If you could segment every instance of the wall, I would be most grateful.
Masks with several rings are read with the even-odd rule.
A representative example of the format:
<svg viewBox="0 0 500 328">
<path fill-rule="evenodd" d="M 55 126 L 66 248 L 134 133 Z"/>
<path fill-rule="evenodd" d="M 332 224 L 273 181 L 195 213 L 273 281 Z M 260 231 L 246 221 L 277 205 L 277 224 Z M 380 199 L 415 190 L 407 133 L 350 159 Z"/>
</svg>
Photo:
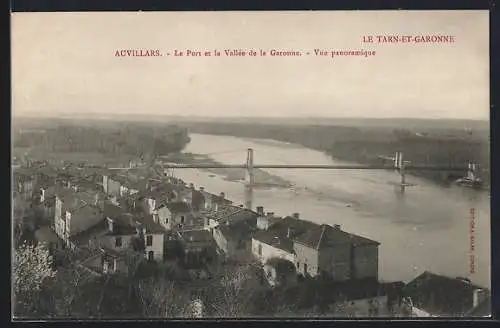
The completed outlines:
<svg viewBox="0 0 500 328">
<path fill-rule="evenodd" d="M 293 263 L 296 263 L 295 257 L 293 254 L 286 251 L 269 245 L 261 242 L 255 239 L 252 239 L 252 253 L 261 263 L 265 263 L 268 259 L 273 258 L 282 258 L 287 260 Z M 262 247 L 262 255 L 259 257 L 258 250 L 259 245 L 263 246 Z"/>
<path fill-rule="evenodd" d="M 119 196 L 120 194 L 120 188 L 121 184 L 119 182 L 115 181 L 112 179 L 108 179 L 108 194 L 116 196 Z"/>
<path fill-rule="evenodd" d="M 159 262 L 162 262 L 164 258 L 164 234 L 146 234 L 144 237 L 145 244 L 147 240 L 147 236 L 153 236 L 152 245 L 153 246 L 146 246 L 145 253 L 146 258 L 148 257 L 148 253 L 151 251 L 155 252 L 154 253 L 154 259 Z"/>
<path fill-rule="evenodd" d="M 99 241 L 103 244 L 102 245 L 110 249 L 112 249 L 119 252 L 127 250 L 130 246 L 133 235 L 119 235 L 121 236 L 115 235 L 111 235 L 113 236 L 105 236 Z M 122 246 L 117 248 L 115 243 L 116 237 L 121 237 L 122 239 Z"/>
<path fill-rule="evenodd" d="M 108 192 L 108 177 L 107 175 L 103 175 L 103 188 L 105 193 L 107 194 Z"/>
<path fill-rule="evenodd" d="M 296 264 L 297 271 L 299 274 L 306 275 L 306 274 L 312 277 L 316 276 L 319 272 L 319 256 L 317 251 L 311 248 L 298 243 L 294 243 L 294 250 L 296 254 L 296 260 L 292 262 Z M 307 264 L 307 272 L 305 272 L 305 264 Z"/>
<path fill-rule="evenodd" d="M 169 209 L 165 206 L 157 210 L 156 212 L 158 216 L 158 223 L 163 226 L 166 230 L 171 230 L 172 224 L 172 214 Z"/>
<path fill-rule="evenodd" d="M 330 274 L 334 280 L 343 281 L 351 278 L 351 245 L 347 244 L 339 244 L 334 247 L 330 248 L 326 248 L 321 250 L 319 256 L 319 270 L 324 271 Z"/>
<path fill-rule="evenodd" d="M 219 229 L 215 228 L 213 230 L 213 237 L 215 242 L 217 246 L 225 255 L 229 256 L 228 242 Z"/>
<path fill-rule="evenodd" d="M 354 248 L 354 278 L 362 279 L 363 278 L 369 278 L 369 277 L 378 279 L 378 245 L 359 245 Z"/>
<path fill-rule="evenodd" d="M 64 222 L 62 218 L 62 202 L 60 198 L 56 196 L 55 205 L 54 215 L 55 225 L 55 230 L 57 235 L 62 238 L 64 231 L 65 227 L 64 226 Z"/>
</svg>

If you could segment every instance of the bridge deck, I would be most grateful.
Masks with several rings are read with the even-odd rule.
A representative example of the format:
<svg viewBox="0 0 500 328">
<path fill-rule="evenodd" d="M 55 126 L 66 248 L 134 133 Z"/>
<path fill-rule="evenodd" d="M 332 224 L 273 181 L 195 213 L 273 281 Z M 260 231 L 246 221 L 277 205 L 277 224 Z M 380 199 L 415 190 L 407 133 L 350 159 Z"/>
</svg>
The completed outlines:
<svg viewBox="0 0 500 328">
<path fill-rule="evenodd" d="M 363 164 L 355 165 L 291 165 L 271 164 L 261 165 L 257 164 L 252 166 L 253 168 L 268 169 L 315 169 L 338 170 L 395 170 L 394 166 L 390 165 L 361 165 Z M 248 167 L 244 164 L 177 164 L 173 165 L 165 164 L 160 166 L 164 168 L 179 169 L 204 169 L 215 168 L 238 168 L 245 169 Z M 407 171 L 467 171 L 468 167 L 466 166 L 461 167 L 433 166 L 428 166 L 408 165 L 403 168 Z"/>
</svg>

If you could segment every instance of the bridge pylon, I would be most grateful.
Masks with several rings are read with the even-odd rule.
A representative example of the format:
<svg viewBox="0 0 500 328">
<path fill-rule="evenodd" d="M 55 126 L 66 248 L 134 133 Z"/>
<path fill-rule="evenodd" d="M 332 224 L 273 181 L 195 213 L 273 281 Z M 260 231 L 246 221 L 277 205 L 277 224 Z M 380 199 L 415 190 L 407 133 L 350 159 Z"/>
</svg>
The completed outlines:
<svg viewBox="0 0 500 328">
<path fill-rule="evenodd" d="M 254 166 L 253 148 L 247 148 L 247 154 L 245 172 L 245 207 L 251 210 L 253 205 L 253 188 L 255 183 Z"/>
</svg>

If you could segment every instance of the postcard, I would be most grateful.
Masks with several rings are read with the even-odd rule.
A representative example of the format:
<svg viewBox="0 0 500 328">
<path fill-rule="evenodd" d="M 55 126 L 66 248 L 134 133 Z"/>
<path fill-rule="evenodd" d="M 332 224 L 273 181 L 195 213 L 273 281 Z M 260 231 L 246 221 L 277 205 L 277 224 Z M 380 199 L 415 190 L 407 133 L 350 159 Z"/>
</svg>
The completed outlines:
<svg viewBox="0 0 500 328">
<path fill-rule="evenodd" d="M 487 11 L 279 11 L 273 12 L 36 12 L 12 14 L 12 91 L 13 317 L 17 320 L 84 319 L 259 318 L 466 318 L 491 316 L 490 248 L 489 15 Z"/>
</svg>

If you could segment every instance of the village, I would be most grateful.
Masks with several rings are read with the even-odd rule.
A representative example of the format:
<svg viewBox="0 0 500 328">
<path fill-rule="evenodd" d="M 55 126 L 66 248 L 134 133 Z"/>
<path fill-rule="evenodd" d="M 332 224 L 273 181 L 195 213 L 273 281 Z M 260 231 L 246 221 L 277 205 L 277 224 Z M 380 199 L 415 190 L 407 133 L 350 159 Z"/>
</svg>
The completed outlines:
<svg viewBox="0 0 500 328">
<path fill-rule="evenodd" d="M 466 278 L 444 276 L 426 271 L 418 275 L 410 282 L 396 281 L 388 282 L 379 280 L 379 249 L 384 244 L 343 230 L 339 225 L 316 224 L 297 213 L 278 215 L 259 205 L 255 210 L 233 203 L 223 191 L 212 193 L 205 188 L 153 169 L 137 167 L 126 170 L 117 170 L 71 163 L 56 165 L 41 161 L 31 161 L 13 168 L 14 245 L 30 242 L 48 249 L 58 267 L 76 265 L 90 277 L 131 275 L 130 255 L 147 264 L 148 270 L 145 275 L 156 275 L 162 267 L 176 267 L 178 272 L 174 278 L 194 288 L 214 279 L 221 279 L 221 268 L 226 266 L 255 268 L 257 273 L 249 279 L 254 279 L 257 287 L 267 292 L 281 290 L 289 302 L 304 303 L 298 307 L 288 307 L 288 311 L 263 311 L 261 315 L 296 316 L 394 317 L 465 316 L 485 316 L 490 314 L 490 294 L 488 290 L 474 284 Z M 194 317 L 204 317 L 207 304 L 201 304 Z M 309 291 L 309 297 L 297 290 Z"/>
</svg>

